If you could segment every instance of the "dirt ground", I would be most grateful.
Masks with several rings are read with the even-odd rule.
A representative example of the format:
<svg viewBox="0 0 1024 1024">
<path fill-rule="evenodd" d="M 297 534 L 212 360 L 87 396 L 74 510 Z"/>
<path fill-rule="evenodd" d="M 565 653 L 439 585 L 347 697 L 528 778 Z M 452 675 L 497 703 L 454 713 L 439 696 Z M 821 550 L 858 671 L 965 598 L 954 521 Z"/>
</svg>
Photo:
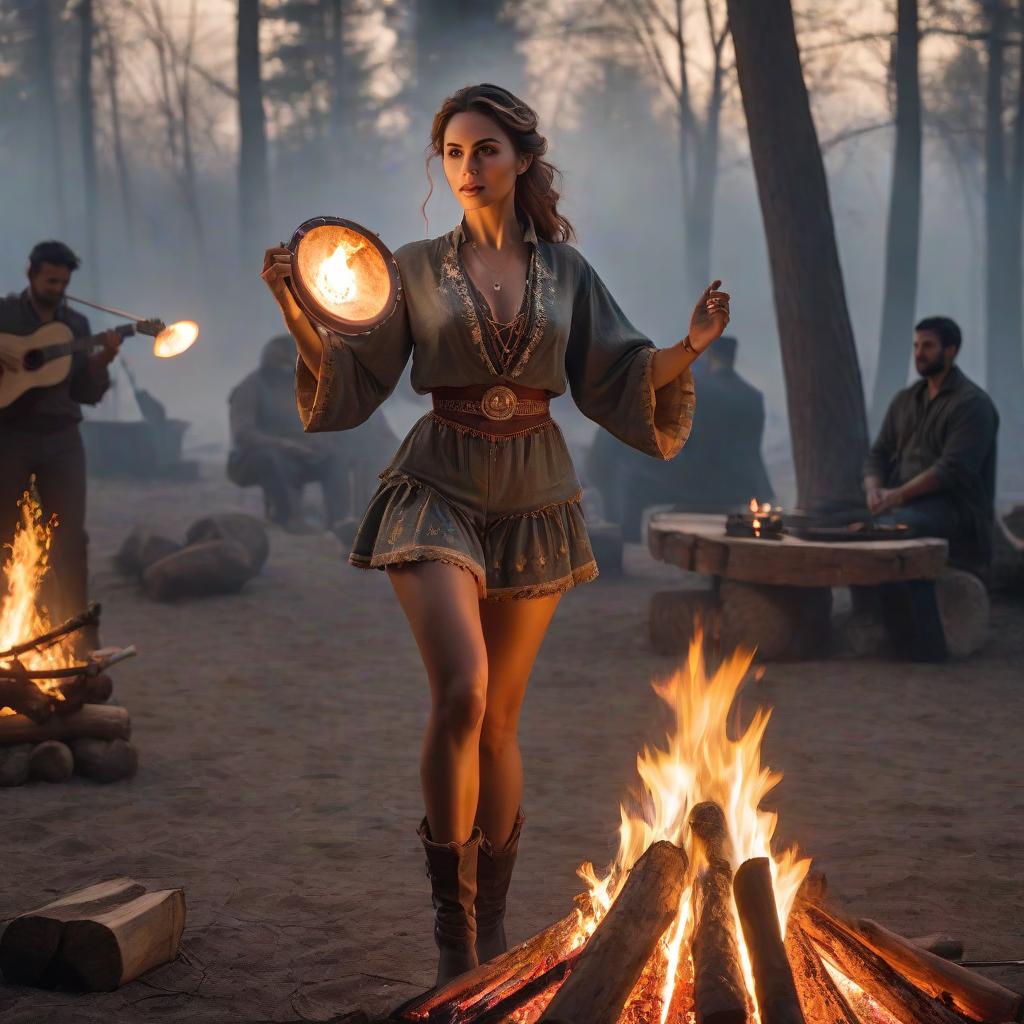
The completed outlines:
<svg viewBox="0 0 1024 1024">
<path fill-rule="evenodd" d="M 201 512 L 231 508 L 258 509 L 258 502 L 215 478 L 144 486 L 93 482 L 90 513 L 95 598 L 102 600 L 105 643 L 138 645 L 140 657 L 115 668 L 115 698 L 130 709 L 142 766 L 135 780 L 112 785 L 39 783 L 4 791 L 0 922 L 75 888 L 124 873 L 155 887 L 184 887 L 189 912 L 180 958 L 114 993 L 81 996 L 0 985 L 2 1022 L 323 1022 L 358 1007 L 376 1014 L 431 984 L 434 963 L 427 884 L 415 829 L 421 815 L 416 755 L 427 706 L 424 672 L 384 575 L 351 569 L 334 537 L 273 535 L 265 572 L 239 595 L 171 605 L 154 604 L 111 569 L 111 556 L 133 522 L 180 535 Z M 869 661 L 774 665 L 743 693 L 746 713 L 760 700 L 774 707 L 764 759 L 786 774 L 775 795 L 783 841 L 796 841 L 828 875 L 830 890 L 845 907 L 909 934 L 943 931 L 963 938 L 970 958 L 1024 957 L 1024 904 L 1020 722 L 1024 721 L 1024 604 L 997 603 L 986 653 L 956 665 L 911 666 Z M 650 592 L 680 584 L 680 574 L 632 547 L 626 577 L 583 586 L 563 601 L 538 663 L 522 719 L 527 822 L 511 899 L 509 937 L 518 942 L 565 913 L 580 885 L 574 869 L 585 858 L 604 864 L 614 851 L 620 799 L 633 778 L 636 751 L 663 734 L 650 680 L 674 666 L 648 649 L 646 618 Z M 1012 987 L 1024 988 L 1024 970 L 989 972 Z"/>
</svg>

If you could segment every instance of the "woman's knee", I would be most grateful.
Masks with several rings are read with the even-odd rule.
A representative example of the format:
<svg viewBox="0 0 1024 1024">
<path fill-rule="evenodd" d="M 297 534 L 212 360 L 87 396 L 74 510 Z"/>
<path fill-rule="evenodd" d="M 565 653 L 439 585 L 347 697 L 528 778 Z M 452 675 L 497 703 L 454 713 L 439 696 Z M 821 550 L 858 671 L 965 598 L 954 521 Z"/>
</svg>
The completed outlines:
<svg viewBox="0 0 1024 1024">
<path fill-rule="evenodd" d="M 480 750 L 482 755 L 491 758 L 499 758 L 518 743 L 518 715 L 509 713 L 497 708 L 488 708 L 485 713 L 480 732 Z"/>
<path fill-rule="evenodd" d="M 435 719 L 446 732 L 460 738 L 465 738 L 479 734 L 485 716 L 487 683 L 486 670 L 478 667 L 450 672 L 437 681 L 434 708 Z"/>
</svg>

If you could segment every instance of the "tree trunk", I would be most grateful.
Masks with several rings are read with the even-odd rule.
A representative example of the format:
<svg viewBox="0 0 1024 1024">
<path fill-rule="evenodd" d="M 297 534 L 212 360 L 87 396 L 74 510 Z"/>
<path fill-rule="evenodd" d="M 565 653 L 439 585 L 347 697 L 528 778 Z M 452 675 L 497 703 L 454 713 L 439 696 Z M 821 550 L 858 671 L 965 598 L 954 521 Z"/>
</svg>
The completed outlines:
<svg viewBox="0 0 1024 1024">
<path fill-rule="evenodd" d="M 102 49 L 110 112 L 113 149 L 126 238 L 129 262 L 134 263 L 136 243 L 135 206 L 131 174 L 126 153 L 122 128 L 118 85 L 119 63 L 113 28 L 107 17 L 104 27 L 104 45 Z"/>
<path fill-rule="evenodd" d="M 861 378 L 839 262 L 825 172 L 802 73 L 790 0 L 728 0 L 728 12 L 768 247 L 787 392 L 787 402 L 800 506 L 813 508 L 835 503 L 862 503 L 861 466 L 867 447 L 866 413 Z"/>
<path fill-rule="evenodd" d="M 37 152 L 38 166 L 42 168 L 46 189 L 44 207 L 55 205 L 57 213 L 57 223 L 62 234 L 67 231 L 67 214 L 63 173 L 64 162 L 62 158 L 61 133 L 58 110 L 53 55 L 53 37 L 50 4 L 47 0 L 37 0 L 27 5 L 35 44 L 33 61 L 39 103 L 36 114 Z"/>
<path fill-rule="evenodd" d="M 85 217 L 87 262 L 86 275 L 92 287 L 97 293 L 101 291 L 97 239 L 97 207 L 98 203 L 95 134 L 95 104 L 92 83 L 92 68 L 94 51 L 95 25 L 92 0 L 80 0 L 76 10 L 80 23 L 79 102 L 79 114 L 83 183 L 83 205 Z"/>
<path fill-rule="evenodd" d="M 870 413 L 872 433 L 879 429 L 893 395 L 906 384 L 917 292 L 921 211 L 922 115 L 918 62 L 919 36 L 917 0 L 898 0 L 897 32 L 895 48 L 896 136 L 887 230 L 883 305 L 878 357 Z"/>
<path fill-rule="evenodd" d="M 240 137 L 238 174 L 239 188 L 239 227 L 240 257 L 244 265 L 251 264 L 261 245 L 268 245 L 269 195 L 268 155 L 265 112 L 263 104 L 259 41 L 260 18 L 259 0 L 238 0 L 237 50 L 238 110 Z"/>
</svg>

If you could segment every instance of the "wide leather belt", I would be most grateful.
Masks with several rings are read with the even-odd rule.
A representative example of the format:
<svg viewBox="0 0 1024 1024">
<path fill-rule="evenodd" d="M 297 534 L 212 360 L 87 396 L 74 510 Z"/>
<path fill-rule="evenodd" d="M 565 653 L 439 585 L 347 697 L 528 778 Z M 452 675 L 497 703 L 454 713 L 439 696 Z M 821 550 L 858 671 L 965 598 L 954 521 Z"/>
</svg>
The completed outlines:
<svg viewBox="0 0 1024 1024">
<path fill-rule="evenodd" d="M 496 423 L 509 420 L 549 415 L 549 400 L 543 391 L 503 385 L 494 385 L 480 393 L 481 388 L 439 388 L 432 392 L 433 408 L 437 413 L 477 417 Z"/>
</svg>

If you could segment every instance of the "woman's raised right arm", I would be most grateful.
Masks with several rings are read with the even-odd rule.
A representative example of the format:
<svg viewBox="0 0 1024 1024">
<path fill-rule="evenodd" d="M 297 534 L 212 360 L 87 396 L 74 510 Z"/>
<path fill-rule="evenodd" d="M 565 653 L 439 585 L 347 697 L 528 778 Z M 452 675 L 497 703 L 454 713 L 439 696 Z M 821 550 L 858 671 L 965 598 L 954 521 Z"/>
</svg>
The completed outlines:
<svg viewBox="0 0 1024 1024">
<path fill-rule="evenodd" d="M 319 374 L 323 353 L 323 344 L 320 336 L 298 305 L 287 283 L 290 272 L 292 255 L 290 250 L 284 247 L 274 247 L 266 250 L 261 276 L 279 305 L 287 328 L 295 340 L 299 354 L 304 364 L 315 377 Z"/>
</svg>

